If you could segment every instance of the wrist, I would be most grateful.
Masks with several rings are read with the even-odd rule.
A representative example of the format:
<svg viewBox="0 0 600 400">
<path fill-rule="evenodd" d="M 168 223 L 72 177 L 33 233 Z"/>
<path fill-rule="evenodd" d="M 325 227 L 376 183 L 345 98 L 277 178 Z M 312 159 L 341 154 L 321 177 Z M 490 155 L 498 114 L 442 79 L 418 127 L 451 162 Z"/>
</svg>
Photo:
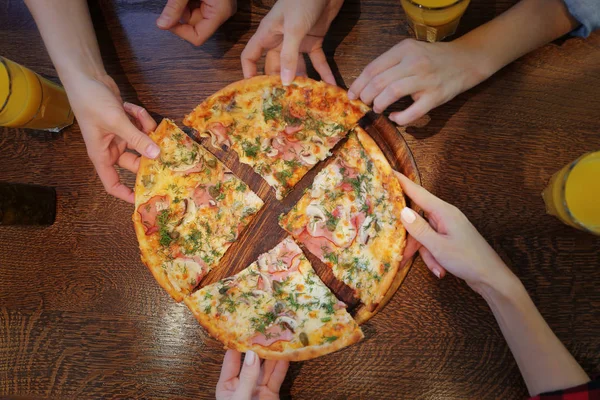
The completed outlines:
<svg viewBox="0 0 600 400">
<path fill-rule="evenodd" d="M 499 273 L 489 277 L 472 288 L 483 297 L 490 306 L 509 300 L 514 300 L 520 298 L 523 294 L 527 295 L 526 291 L 522 283 L 517 276 L 504 265 L 502 265 L 503 270 Z"/>
<path fill-rule="evenodd" d="M 463 65 L 465 73 L 465 78 L 463 84 L 463 92 L 477 85 L 487 79 L 501 68 L 494 62 L 494 58 L 489 54 L 485 47 L 480 46 L 474 41 L 470 40 L 468 34 L 449 43 L 452 47 L 452 51 L 459 55 L 464 60 Z"/>
</svg>

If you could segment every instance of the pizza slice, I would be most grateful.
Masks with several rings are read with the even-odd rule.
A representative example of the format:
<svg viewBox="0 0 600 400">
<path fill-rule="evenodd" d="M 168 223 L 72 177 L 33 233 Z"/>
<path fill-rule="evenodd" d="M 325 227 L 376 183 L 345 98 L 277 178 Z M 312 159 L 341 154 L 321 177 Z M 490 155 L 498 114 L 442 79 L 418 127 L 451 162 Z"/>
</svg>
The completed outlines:
<svg viewBox="0 0 600 400">
<path fill-rule="evenodd" d="M 142 261 L 146 264 L 162 287 L 176 300 L 180 301 L 196 287 L 207 273 L 218 264 L 223 255 L 263 204 L 262 200 L 208 151 L 193 141 L 170 120 L 164 119 L 150 136 L 162 149 L 158 159 L 152 160 L 142 156 L 135 186 L 135 211 L 132 218 L 140 247 Z"/>
<path fill-rule="evenodd" d="M 318 277 L 296 243 L 288 237 L 241 272 L 214 284 L 206 286 L 185 298 L 185 302 L 203 327 L 228 348 L 244 352 L 250 350 L 255 351 L 261 358 L 296 361 L 310 359 L 333 352 L 363 339 L 363 333 L 345 308 L 345 304 L 337 299 Z"/>
<path fill-rule="evenodd" d="M 277 199 L 281 200 L 315 164 L 330 155 L 330 151 L 370 108 L 359 101 L 349 101 L 346 92 L 340 87 L 298 76 L 290 86 L 282 86 L 279 76 L 259 76 L 232 84 L 211 96 L 184 119 L 184 124 L 194 128 L 200 136 L 206 137 L 210 136 L 212 145 L 216 147 L 231 147 L 238 155 L 241 162 L 249 165 L 275 189 Z"/>
<path fill-rule="evenodd" d="M 289 213 L 280 219 L 280 225 L 323 262 L 332 268 L 334 276 L 355 290 L 358 298 L 372 311 L 382 299 L 397 274 L 405 245 L 406 233 L 400 219 L 400 213 L 405 204 L 401 187 L 384 155 L 370 136 L 361 129 L 357 127 L 340 150 L 336 158 L 317 175 L 311 187 Z"/>
</svg>

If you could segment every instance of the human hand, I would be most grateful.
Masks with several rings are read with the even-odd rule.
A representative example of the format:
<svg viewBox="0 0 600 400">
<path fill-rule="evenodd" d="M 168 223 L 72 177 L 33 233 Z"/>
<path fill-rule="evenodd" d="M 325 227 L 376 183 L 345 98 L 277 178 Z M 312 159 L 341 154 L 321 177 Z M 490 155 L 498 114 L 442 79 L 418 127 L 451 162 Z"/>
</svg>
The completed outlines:
<svg viewBox="0 0 600 400">
<path fill-rule="evenodd" d="M 279 400 L 279 391 L 287 372 L 289 365 L 288 361 L 265 360 L 261 365 L 261 361 L 255 353 L 251 351 L 247 352 L 245 358 L 241 371 L 240 372 L 241 353 L 233 350 L 228 350 L 225 355 L 219 380 L 216 389 L 216 396 L 217 400 L 247 400 L 251 399 L 266 400 Z"/>
<path fill-rule="evenodd" d="M 188 4 L 188 0 L 168 0 L 160 16 L 156 22 L 159 28 L 165 30 L 169 30 L 173 33 L 196 46 L 200 46 L 228 19 L 236 13 L 237 9 L 237 0 L 202 0 L 199 7 L 193 7 Z"/>
<path fill-rule="evenodd" d="M 332 71 L 328 64 L 322 48 L 324 37 L 331 23 L 340 10 L 344 0 L 308 0 L 303 2 L 300 7 L 296 0 L 279 0 L 262 20 L 258 29 L 249 41 L 241 55 L 242 67 L 245 79 L 257 75 L 257 62 L 266 50 L 265 67 L 265 73 L 270 75 L 280 73 L 283 85 L 289 85 L 296 75 L 306 75 L 306 67 L 301 53 L 307 53 L 315 69 L 324 81 L 331 84 L 336 84 Z"/>
<path fill-rule="evenodd" d="M 77 77 L 65 82 L 70 102 L 79 125 L 86 145 L 88 154 L 95 167 L 99 177 L 108 193 L 127 202 L 134 203 L 134 192 L 122 183 L 115 168 L 115 164 L 136 173 L 139 166 L 140 156 L 125 150 L 132 149 L 150 158 L 156 158 L 160 152 L 159 147 L 145 134 L 156 128 L 156 123 L 143 107 L 127 103 L 123 103 L 117 85 L 109 76 L 105 75 L 97 78 L 86 77 Z"/>
<path fill-rule="evenodd" d="M 405 194 L 427 213 L 428 222 L 410 208 L 404 208 L 401 213 L 401 221 L 410 235 L 404 257 L 408 259 L 418 250 L 426 265 L 438 278 L 442 278 L 447 271 L 466 281 L 472 289 L 481 294 L 482 290 L 498 282 L 501 278 L 514 276 L 502 260 L 460 210 L 438 198 L 400 173 L 395 173 L 399 179 Z"/>
<path fill-rule="evenodd" d="M 477 69 L 485 63 L 479 63 L 475 52 L 457 42 L 442 42 L 430 43 L 417 41 L 413 39 L 405 39 L 369 64 L 349 88 L 348 97 L 352 100 L 359 98 L 367 104 L 373 103 L 373 111 L 380 113 L 393 103 L 405 96 L 411 96 L 415 102 L 404 111 L 390 113 L 390 119 L 400 125 L 405 125 L 418 119 L 434 108 L 445 103 L 464 91 L 476 85 L 488 77 L 489 73 Z"/>
</svg>

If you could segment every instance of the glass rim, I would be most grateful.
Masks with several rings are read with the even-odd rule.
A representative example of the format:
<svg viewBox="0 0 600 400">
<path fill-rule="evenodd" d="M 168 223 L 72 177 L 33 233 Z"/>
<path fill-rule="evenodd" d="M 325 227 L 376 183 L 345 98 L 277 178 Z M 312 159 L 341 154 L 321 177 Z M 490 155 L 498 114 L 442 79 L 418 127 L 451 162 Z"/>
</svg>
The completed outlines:
<svg viewBox="0 0 600 400">
<path fill-rule="evenodd" d="M 596 231 L 592 229 L 574 216 L 569 207 L 566 198 L 566 184 L 570 175 L 571 171 L 585 158 L 591 155 L 599 152 L 589 152 L 582 155 L 578 158 L 569 164 L 568 168 L 562 179 L 560 192 L 562 205 L 568 216 L 571 220 L 574 223 L 584 231 L 593 234 L 597 235 L 600 231 Z"/>
<path fill-rule="evenodd" d="M 4 66 L 6 73 L 8 77 L 8 93 L 6 98 L 4 102 L 0 107 L 0 112 L 4 111 L 4 110 L 7 106 L 12 93 L 12 78 L 11 73 L 6 63 L 4 58 L 0 56 L 0 63 Z"/>
<path fill-rule="evenodd" d="M 437 7 L 430 7 L 419 4 L 414 0 L 404 0 L 411 4 L 415 6 L 424 10 L 437 11 L 443 10 L 454 6 L 460 3 L 462 3 L 467 1 L 469 0 L 457 0 L 452 3 L 445 6 Z"/>
</svg>

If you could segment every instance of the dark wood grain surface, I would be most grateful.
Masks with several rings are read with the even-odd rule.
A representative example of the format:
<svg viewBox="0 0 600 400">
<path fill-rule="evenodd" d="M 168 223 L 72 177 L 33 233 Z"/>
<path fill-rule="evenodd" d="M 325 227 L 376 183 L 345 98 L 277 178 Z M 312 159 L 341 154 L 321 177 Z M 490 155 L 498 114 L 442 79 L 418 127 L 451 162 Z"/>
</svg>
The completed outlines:
<svg viewBox="0 0 600 400">
<path fill-rule="evenodd" d="M 207 336 L 184 306 L 172 302 L 141 263 L 130 218 L 133 207 L 105 194 L 86 153 L 77 124 L 59 134 L 0 128 L 0 180 L 55 186 L 59 195 L 56 224 L 47 228 L 0 227 L 0 395 L 56 398 L 143 397 L 213 398 L 223 353 L 221 345 Z M 406 129 L 404 136 L 414 154 L 425 187 L 461 208 L 522 280 L 546 320 L 590 375 L 600 373 L 600 239 L 567 227 L 545 213 L 540 194 L 551 174 L 583 152 L 600 149 L 600 34 L 587 39 L 571 38 L 550 44 L 513 63 L 481 85 L 429 113 L 428 123 Z M 527 393 L 515 363 L 485 302 L 455 277 L 437 281 L 418 259 L 402 286 L 385 309 L 364 325 L 366 340 L 348 350 L 292 366 L 281 394 L 299 399 L 391 398 L 520 399 Z M 202 47 L 195 48 L 153 25 L 164 1 L 94 1 L 91 8 L 107 70 L 119 83 L 124 98 L 181 123 L 182 116 L 208 95 L 242 77 L 238 56 L 272 2 L 239 0 L 239 13 Z M 347 0 L 325 43 L 339 83 L 349 86 L 368 62 L 410 34 L 399 2 L 393 0 L 367 1 Z M 0 4 L 0 53 L 51 78 L 56 75 L 33 22 L 21 1 L 9 0 Z M 515 3 L 510 0 L 473 0 L 459 29 L 462 33 L 494 17 Z M 123 180 L 131 185 L 135 176 L 123 171 Z"/>
</svg>

